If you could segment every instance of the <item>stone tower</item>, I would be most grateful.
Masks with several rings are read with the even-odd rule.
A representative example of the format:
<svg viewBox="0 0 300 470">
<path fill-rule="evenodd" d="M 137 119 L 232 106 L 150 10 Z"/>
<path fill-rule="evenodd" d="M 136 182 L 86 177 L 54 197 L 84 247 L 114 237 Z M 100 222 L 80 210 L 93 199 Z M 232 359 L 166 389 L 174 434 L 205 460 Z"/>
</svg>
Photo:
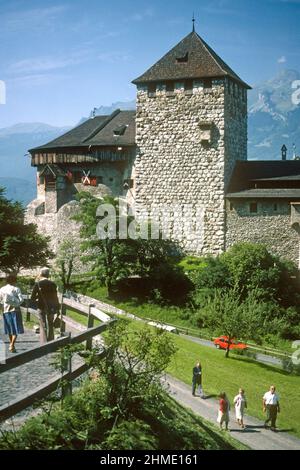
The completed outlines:
<svg viewBox="0 0 300 470">
<path fill-rule="evenodd" d="M 136 177 L 136 212 L 138 217 L 146 207 L 154 217 L 158 207 L 168 206 L 171 212 L 169 228 L 171 239 L 180 241 L 181 245 L 188 251 L 200 254 L 212 253 L 217 254 L 224 250 L 226 226 L 225 213 L 225 194 L 236 160 L 247 160 L 247 91 L 250 87 L 238 77 L 232 69 L 211 49 L 197 33 L 193 31 L 141 76 L 132 82 L 137 85 L 137 104 L 136 127 L 137 156 L 135 165 Z M 181 212 L 184 207 L 185 215 L 189 212 L 195 229 L 193 233 L 187 232 L 182 236 L 186 221 Z"/>
</svg>

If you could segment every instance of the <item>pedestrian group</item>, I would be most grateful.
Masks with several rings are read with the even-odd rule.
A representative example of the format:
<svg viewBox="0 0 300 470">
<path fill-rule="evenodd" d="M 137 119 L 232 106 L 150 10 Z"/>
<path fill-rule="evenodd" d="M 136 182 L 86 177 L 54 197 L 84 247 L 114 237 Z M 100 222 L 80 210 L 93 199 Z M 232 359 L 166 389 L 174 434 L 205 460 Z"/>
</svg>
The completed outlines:
<svg viewBox="0 0 300 470">
<path fill-rule="evenodd" d="M 40 273 L 34 285 L 30 301 L 32 306 L 36 308 L 39 318 L 40 328 L 40 340 L 41 344 L 54 339 L 54 327 L 58 325 L 56 320 L 59 320 L 59 304 L 57 292 L 57 287 L 55 283 L 49 279 L 50 273 L 49 268 L 46 267 L 41 269 Z M 24 329 L 21 311 L 21 306 L 24 301 L 20 288 L 16 286 L 17 278 L 16 274 L 9 274 L 6 278 L 6 284 L 0 290 L 0 302 L 3 306 L 3 312 L 4 334 L 8 335 L 9 339 L 9 352 L 16 353 L 17 351 L 15 346 L 18 335 L 23 334 Z"/>
<path fill-rule="evenodd" d="M 277 415 L 280 411 L 279 397 L 277 393 L 274 385 L 272 385 L 267 393 L 265 393 L 263 397 L 263 412 L 266 413 L 266 419 L 263 426 L 268 430 L 268 424 L 271 424 L 270 428 L 272 431 L 276 431 L 276 425 Z M 233 403 L 235 410 L 235 417 L 238 424 L 243 430 L 245 429 L 244 418 L 245 410 L 247 407 L 247 401 L 244 389 L 240 387 L 238 394 L 233 398 Z M 224 391 L 219 394 L 219 404 L 217 420 L 221 429 L 223 429 L 223 425 L 225 425 L 225 430 L 228 430 L 228 426 L 230 419 L 230 402 L 225 392 Z M 193 369 L 192 376 L 192 395 L 196 397 L 196 389 L 198 392 L 200 397 L 205 398 L 202 386 L 202 367 L 200 361 L 198 361 Z"/>
</svg>

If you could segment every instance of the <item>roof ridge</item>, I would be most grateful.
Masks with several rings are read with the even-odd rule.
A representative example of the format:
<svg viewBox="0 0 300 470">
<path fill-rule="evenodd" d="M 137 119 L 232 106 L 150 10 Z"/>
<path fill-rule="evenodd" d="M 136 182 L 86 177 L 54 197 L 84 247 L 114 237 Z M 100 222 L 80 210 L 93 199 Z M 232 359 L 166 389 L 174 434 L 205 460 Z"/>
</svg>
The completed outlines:
<svg viewBox="0 0 300 470">
<path fill-rule="evenodd" d="M 92 138 L 108 124 L 114 117 L 118 115 L 121 111 L 122 110 L 118 109 L 113 112 L 103 121 L 102 121 L 100 125 L 95 129 L 86 137 L 81 141 L 81 143 L 85 143 L 86 142 Z"/>
<path fill-rule="evenodd" d="M 207 51 L 208 53 L 212 58 L 218 67 L 220 67 L 222 71 L 226 75 L 228 75 L 228 72 L 225 70 L 224 69 L 222 65 L 218 62 L 214 56 L 214 54 L 218 55 L 214 51 L 214 53 L 213 55 L 212 52 L 213 50 L 199 34 L 195 32 L 195 33 L 202 43 L 204 47 Z M 224 61 L 218 56 L 221 60 L 224 64 Z"/>
</svg>

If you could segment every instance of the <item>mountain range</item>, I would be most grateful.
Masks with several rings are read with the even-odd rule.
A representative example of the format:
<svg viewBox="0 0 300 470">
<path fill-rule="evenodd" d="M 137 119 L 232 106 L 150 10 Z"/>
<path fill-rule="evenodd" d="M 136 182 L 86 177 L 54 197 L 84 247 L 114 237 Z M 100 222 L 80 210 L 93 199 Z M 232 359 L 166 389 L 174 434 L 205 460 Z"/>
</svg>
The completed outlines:
<svg viewBox="0 0 300 470">
<path fill-rule="evenodd" d="M 300 151 L 300 105 L 292 103 L 293 82 L 300 79 L 300 73 L 295 70 L 282 70 L 275 77 L 257 85 L 249 92 L 248 119 L 248 159 L 255 160 L 272 160 L 281 158 L 280 149 L 284 143 L 288 149 L 288 159 L 292 159 L 294 154 L 293 145 Z M 41 123 L 19 123 L 9 127 L 0 129 L 0 186 L 7 187 L 7 197 L 19 200 L 26 204 L 35 197 L 35 169 L 31 167 L 28 153 L 28 149 L 43 144 L 68 131 L 71 127 L 56 127 Z M 90 115 L 108 115 L 116 109 L 135 109 L 135 100 L 124 102 L 116 102 L 109 106 L 101 106 L 91 111 Z M 82 124 L 88 117 L 83 117 L 78 122 Z"/>
</svg>

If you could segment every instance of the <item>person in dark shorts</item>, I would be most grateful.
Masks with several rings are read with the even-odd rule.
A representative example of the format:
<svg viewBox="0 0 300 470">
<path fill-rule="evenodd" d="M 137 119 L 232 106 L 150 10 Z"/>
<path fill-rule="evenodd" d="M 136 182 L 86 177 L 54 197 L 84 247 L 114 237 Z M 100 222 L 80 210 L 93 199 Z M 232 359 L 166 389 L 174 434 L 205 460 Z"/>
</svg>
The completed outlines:
<svg viewBox="0 0 300 470">
<path fill-rule="evenodd" d="M 46 342 L 54 339 L 54 315 L 59 313 L 59 303 L 57 293 L 57 287 L 55 283 L 49 279 L 50 272 L 48 268 L 42 268 L 40 275 L 34 286 L 31 297 L 32 302 L 37 306 L 40 320 L 40 340 L 42 344 Z"/>
</svg>

